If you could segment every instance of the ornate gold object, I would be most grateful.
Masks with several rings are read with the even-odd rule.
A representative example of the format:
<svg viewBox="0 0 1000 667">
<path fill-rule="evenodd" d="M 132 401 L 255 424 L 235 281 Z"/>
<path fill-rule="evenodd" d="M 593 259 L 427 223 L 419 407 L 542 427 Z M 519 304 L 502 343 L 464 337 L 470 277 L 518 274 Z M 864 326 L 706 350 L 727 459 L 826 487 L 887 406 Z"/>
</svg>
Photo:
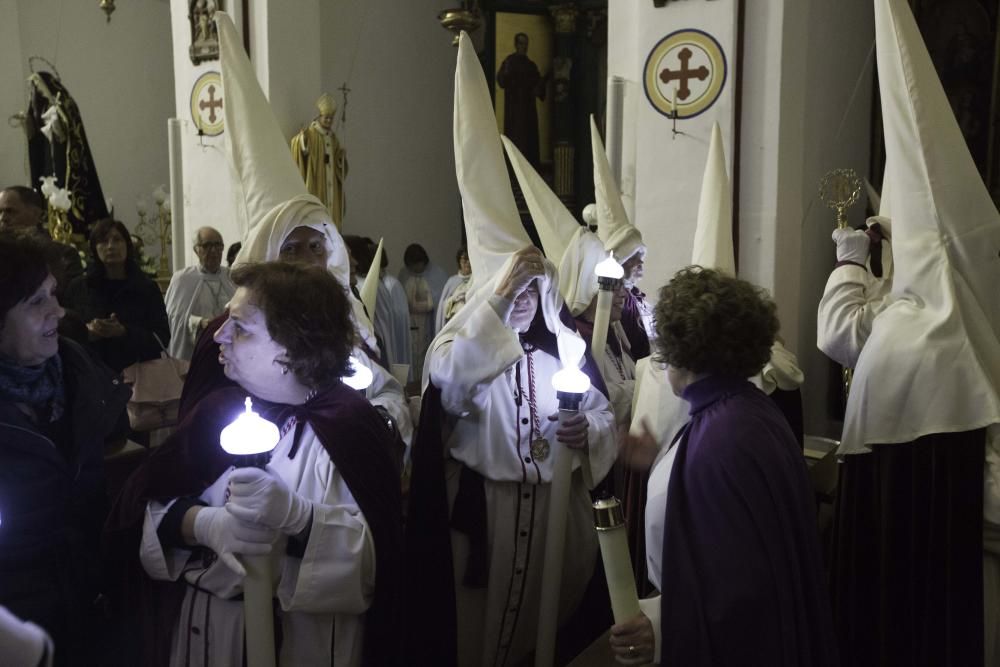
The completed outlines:
<svg viewBox="0 0 1000 667">
<path fill-rule="evenodd" d="M 454 36 L 452 41 L 452 45 L 457 47 L 459 42 L 460 33 L 463 31 L 471 33 L 478 29 L 482 24 L 482 18 L 478 10 L 474 7 L 470 9 L 464 8 L 457 8 L 442 10 L 438 15 L 438 19 L 442 27 L 452 32 Z"/>
<path fill-rule="evenodd" d="M 111 15 L 116 9 L 114 0 L 100 0 L 99 7 L 106 15 L 106 21 L 109 23 L 111 19 Z"/>
<path fill-rule="evenodd" d="M 73 229 L 71 224 L 68 219 L 66 211 L 55 207 L 50 204 L 48 207 L 48 230 L 52 239 L 57 242 L 69 245 L 73 245 Z"/>
<path fill-rule="evenodd" d="M 160 254 L 158 263 L 157 280 L 169 280 L 171 276 L 169 264 L 170 247 L 172 243 L 171 213 L 165 201 L 158 201 L 155 220 L 149 220 L 145 210 L 139 209 L 138 214 L 140 221 L 136 227 L 136 232 L 147 244 L 151 241 L 158 241 Z"/>
<path fill-rule="evenodd" d="M 860 197 L 863 186 L 861 180 L 853 169 L 834 169 L 825 174 L 820 181 L 819 196 L 828 207 L 836 211 L 837 228 L 847 228 L 847 222 L 846 209 L 856 203 Z"/>
</svg>

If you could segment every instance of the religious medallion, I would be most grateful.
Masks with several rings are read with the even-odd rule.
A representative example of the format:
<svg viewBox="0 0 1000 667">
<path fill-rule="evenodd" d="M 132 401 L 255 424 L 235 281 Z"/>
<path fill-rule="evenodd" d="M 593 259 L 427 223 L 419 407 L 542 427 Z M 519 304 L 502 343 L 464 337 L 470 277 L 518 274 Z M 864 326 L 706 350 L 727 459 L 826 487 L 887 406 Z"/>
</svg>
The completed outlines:
<svg viewBox="0 0 1000 667">
<path fill-rule="evenodd" d="M 194 125 L 206 136 L 218 136 L 224 131 L 223 96 L 222 82 L 220 73 L 216 71 L 209 71 L 201 75 L 194 84 L 190 98 L 190 108 Z"/>
<path fill-rule="evenodd" d="M 721 94 L 727 79 L 727 61 L 721 46 L 717 40 L 707 33 L 696 29 L 687 29 L 674 32 L 661 39 L 651 51 L 646 61 L 643 78 L 646 97 L 654 108 L 666 117 L 682 119 L 697 116 L 712 106 Z"/>
<path fill-rule="evenodd" d="M 550 451 L 550 444 L 546 439 L 539 436 L 532 440 L 530 447 L 530 451 L 532 456 L 535 460 L 540 462 L 544 461 L 548 458 Z"/>
</svg>

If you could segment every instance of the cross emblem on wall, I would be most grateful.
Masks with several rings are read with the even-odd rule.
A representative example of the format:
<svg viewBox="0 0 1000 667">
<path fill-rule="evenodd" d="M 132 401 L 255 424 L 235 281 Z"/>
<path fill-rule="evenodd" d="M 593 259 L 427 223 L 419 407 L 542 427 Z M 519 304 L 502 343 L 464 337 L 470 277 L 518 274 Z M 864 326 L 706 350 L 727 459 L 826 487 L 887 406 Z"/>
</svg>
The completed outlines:
<svg viewBox="0 0 1000 667">
<path fill-rule="evenodd" d="M 689 85 L 689 79 L 695 79 L 702 81 L 706 80 L 710 73 L 707 67 L 701 66 L 694 69 L 690 69 L 689 63 L 693 54 L 691 50 L 685 47 L 678 52 L 678 59 L 680 62 L 680 67 L 677 71 L 666 67 L 660 72 L 659 77 L 664 84 L 668 84 L 675 80 L 681 82 L 677 92 L 677 98 L 682 101 L 687 100 L 691 93 Z"/>
<path fill-rule="evenodd" d="M 221 109 L 223 105 L 222 99 L 215 99 L 215 95 L 216 89 L 214 85 L 207 86 L 208 100 L 199 100 L 198 105 L 203 112 L 207 108 L 209 111 L 209 122 L 213 124 L 217 123 L 216 108 Z"/>
</svg>

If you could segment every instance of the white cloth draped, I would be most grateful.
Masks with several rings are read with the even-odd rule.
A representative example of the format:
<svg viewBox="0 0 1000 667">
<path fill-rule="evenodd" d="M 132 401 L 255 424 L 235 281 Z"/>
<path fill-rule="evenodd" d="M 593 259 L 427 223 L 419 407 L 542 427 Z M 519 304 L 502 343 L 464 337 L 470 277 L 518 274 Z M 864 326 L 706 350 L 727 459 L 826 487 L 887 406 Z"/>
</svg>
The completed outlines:
<svg viewBox="0 0 1000 667">
<path fill-rule="evenodd" d="M 171 335 L 168 351 L 174 358 L 190 360 L 195 344 L 203 326 L 223 312 L 236 289 L 230 278 L 228 267 L 221 267 L 215 274 L 206 272 L 199 266 L 189 266 L 173 274 L 165 296 L 165 303 L 170 325 Z"/>
</svg>

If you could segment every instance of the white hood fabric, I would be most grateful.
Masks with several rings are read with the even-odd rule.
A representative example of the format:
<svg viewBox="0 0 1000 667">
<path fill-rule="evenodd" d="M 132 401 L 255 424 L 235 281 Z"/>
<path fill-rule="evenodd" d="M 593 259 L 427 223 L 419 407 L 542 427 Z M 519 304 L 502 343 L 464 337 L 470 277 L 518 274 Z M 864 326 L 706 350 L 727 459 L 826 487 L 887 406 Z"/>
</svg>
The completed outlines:
<svg viewBox="0 0 1000 667">
<path fill-rule="evenodd" d="M 599 238 L 577 222 L 570 212 L 542 178 L 507 137 L 501 138 L 523 193 L 547 258 L 558 266 L 559 284 L 560 291 L 572 314 L 576 316 L 587 309 L 599 290 L 594 268 L 606 257 L 603 244 Z"/>
<path fill-rule="evenodd" d="M 726 158 L 720 128 L 716 121 L 713 126 L 699 204 L 692 259 L 692 264 L 715 269 L 732 276 L 736 276 L 735 256 L 732 229 L 732 209 L 730 185 L 726 167 Z"/>
<path fill-rule="evenodd" d="M 532 243 L 522 225 L 511 188 L 491 99 L 483 70 L 468 35 L 463 33 L 460 37 L 455 79 L 453 128 L 456 174 L 462 201 L 470 263 L 472 268 L 472 290 L 491 279 L 505 263 L 509 255 Z"/>
<path fill-rule="evenodd" d="M 996 288 L 1000 283 L 1000 217 L 975 166 L 908 6 L 903 0 L 875 0 L 876 46 L 887 156 L 889 192 L 882 192 L 882 206 L 892 211 L 894 270 L 891 302 L 874 320 L 872 333 L 861 352 L 850 393 L 840 454 L 864 453 L 871 444 L 908 442 L 928 434 L 966 431 L 1000 423 L 1000 301 Z"/>
<path fill-rule="evenodd" d="M 377 302 L 377 297 L 381 271 L 380 270 L 383 253 L 383 239 L 380 238 L 376 251 L 363 283 L 360 290 L 360 294 L 361 300 L 371 318 L 375 317 Z"/>
<path fill-rule="evenodd" d="M 344 287 L 351 302 L 355 322 L 360 335 L 372 350 L 379 350 L 372 327 L 361 304 L 350 292 L 350 268 L 347 249 L 326 208 L 316 197 L 310 195 L 288 149 L 286 140 L 268 101 L 261 88 L 230 17 L 225 12 L 215 12 L 219 35 L 221 75 L 226 96 L 225 113 L 225 141 L 245 204 L 244 213 L 247 232 L 233 267 L 250 262 L 273 261 L 279 259 L 281 244 L 292 230 L 302 225 L 323 232 L 328 252 L 327 268 Z"/>
<path fill-rule="evenodd" d="M 627 216 L 618 187 L 615 182 L 602 140 L 592 115 L 590 119 L 594 171 L 595 203 L 597 211 L 597 220 L 598 234 L 606 249 L 614 252 L 616 260 L 621 264 L 638 252 L 645 253 L 646 248 L 640 231 L 632 225 Z"/>
<path fill-rule="evenodd" d="M 455 80 L 454 115 L 454 142 L 457 180 L 462 197 L 468 249 L 472 271 L 471 284 L 466 304 L 442 329 L 431 343 L 426 357 L 423 377 L 425 386 L 430 377 L 429 364 L 433 350 L 451 339 L 490 297 L 514 261 L 512 254 L 532 244 L 518 216 L 503 156 L 500 137 L 484 73 L 467 34 L 460 34 Z M 548 330 L 557 336 L 580 336 L 562 324 L 559 318 L 562 302 L 555 265 L 546 259 L 544 276 L 538 278 L 539 304 Z"/>
</svg>

